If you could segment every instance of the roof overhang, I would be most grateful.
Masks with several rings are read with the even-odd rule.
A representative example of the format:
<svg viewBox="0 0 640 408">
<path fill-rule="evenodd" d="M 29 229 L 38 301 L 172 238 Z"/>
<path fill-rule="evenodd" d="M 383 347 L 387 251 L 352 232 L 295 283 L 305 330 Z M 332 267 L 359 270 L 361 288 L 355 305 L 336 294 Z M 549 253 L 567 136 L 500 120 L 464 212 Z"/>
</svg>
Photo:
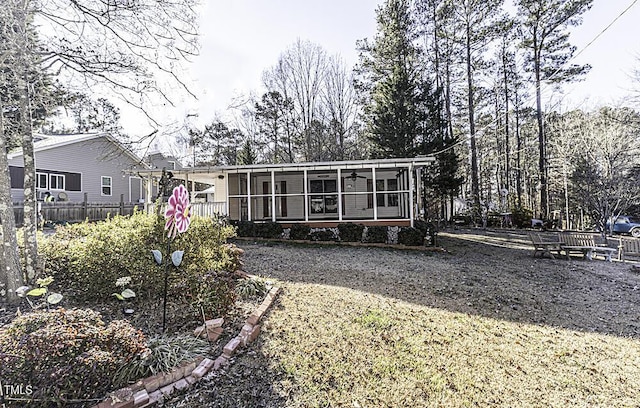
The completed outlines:
<svg viewBox="0 0 640 408">
<path fill-rule="evenodd" d="M 428 165 L 436 161 L 435 156 L 423 156 L 425 157 L 407 158 L 379 159 L 323 162 L 291 163 L 245 165 L 227 166 L 200 166 L 185 168 L 178 170 L 170 170 L 174 178 L 183 179 L 211 184 L 216 177 L 221 174 L 251 173 L 288 172 L 317 171 L 331 171 L 344 170 L 398 168 L 420 167 Z M 137 172 L 142 176 L 156 176 L 158 177 L 162 175 L 162 169 L 156 169 L 152 170 L 142 170 Z"/>
</svg>

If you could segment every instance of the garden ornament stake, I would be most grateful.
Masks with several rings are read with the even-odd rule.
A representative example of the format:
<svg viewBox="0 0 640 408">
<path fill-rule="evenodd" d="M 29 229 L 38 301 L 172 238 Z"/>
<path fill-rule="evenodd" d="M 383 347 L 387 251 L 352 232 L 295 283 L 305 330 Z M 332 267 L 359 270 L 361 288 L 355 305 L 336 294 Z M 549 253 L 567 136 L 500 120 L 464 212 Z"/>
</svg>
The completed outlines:
<svg viewBox="0 0 640 408">
<path fill-rule="evenodd" d="M 171 254 L 171 263 L 176 267 L 180 266 L 185 251 L 175 251 L 171 253 L 171 241 L 180 233 L 186 232 L 190 224 L 189 203 L 189 194 L 184 185 L 180 185 L 174 188 L 172 194 L 169 198 L 167 207 L 164 215 L 166 220 L 165 228 L 168 232 L 167 250 L 167 254 Z M 164 333 L 166 329 L 166 307 L 168 286 L 169 264 L 169 260 L 166 260 L 164 274 L 163 311 L 162 332 Z M 162 265 L 162 253 L 158 250 L 152 250 L 154 259 L 158 265 Z"/>
</svg>

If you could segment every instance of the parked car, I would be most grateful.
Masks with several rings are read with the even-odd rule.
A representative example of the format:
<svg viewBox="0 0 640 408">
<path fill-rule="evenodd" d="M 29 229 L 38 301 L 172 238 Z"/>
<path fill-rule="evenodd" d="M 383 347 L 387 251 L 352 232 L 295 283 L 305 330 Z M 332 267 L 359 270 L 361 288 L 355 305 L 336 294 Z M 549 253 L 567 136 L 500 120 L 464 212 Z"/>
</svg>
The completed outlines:
<svg viewBox="0 0 640 408">
<path fill-rule="evenodd" d="M 623 215 L 614 218 L 615 220 L 612 231 L 619 234 L 629 234 L 636 238 L 640 238 L 640 217 L 629 216 Z M 606 231 L 610 231 L 610 223 L 609 220 L 606 224 Z"/>
</svg>

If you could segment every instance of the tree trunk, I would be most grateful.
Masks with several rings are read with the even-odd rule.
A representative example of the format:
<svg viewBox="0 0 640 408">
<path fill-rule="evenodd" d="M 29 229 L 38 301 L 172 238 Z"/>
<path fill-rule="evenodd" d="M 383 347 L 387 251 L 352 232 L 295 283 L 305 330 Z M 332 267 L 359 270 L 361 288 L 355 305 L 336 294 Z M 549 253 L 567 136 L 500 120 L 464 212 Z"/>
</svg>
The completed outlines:
<svg viewBox="0 0 640 408">
<path fill-rule="evenodd" d="M 2 258 L 0 273 L 0 297 L 11 304 L 19 303 L 20 299 L 17 295 L 16 289 L 24 285 L 24 279 L 20 264 L 20 260 L 16 235 L 15 218 L 11 198 L 11 187 L 7 153 L 6 139 L 4 131 L 4 123 L 3 116 L 4 106 L 0 95 L 0 218 L 1 232 L 3 245 L 0 254 Z"/>
<path fill-rule="evenodd" d="M 17 67 L 21 93 L 19 105 L 19 126 L 22 137 L 22 146 L 24 165 L 24 221 L 23 219 L 25 269 L 27 280 L 34 280 L 36 273 L 38 256 L 37 251 L 37 207 L 35 185 L 36 169 L 34 156 L 31 111 L 28 73 L 30 69 L 30 60 L 35 55 L 27 39 L 27 13 L 28 1 L 24 0 L 18 4 L 19 8 L 16 13 L 20 20 L 16 26 L 20 27 L 16 39 L 20 47 L 21 53 L 18 59 Z"/>
<path fill-rule="evenodd" d="M 478 164 L 476 140 L 474 101 L 473 84 L 471 54 L 471 35 L 469 26 L 467 23 L 466 38 L 466 61 L 467 75 L 468 97 L 468 110 L 470 137 L 471 161 L 471 165 L 472 193 L 474 206 L 477 212 L 480 209 L 479 180 L 478 173 Z"/>
<path fill-rule="evenodd" d="M 536 116 L 538 128 L 539 158 L 539 167 L 538 165 L 540 188 L 540 217 L 543 219 L 548 219 L 549 212 L 548 203 L 548 195 L 547 176 L 546 171 L 547 167 L 546 162 L 546 143 L 543 125 L 543 116 L 541 98 L 541 66 L 539 46 L 537 43 L 537 39 L 534 35 L 534 65 L 535 77 L 536 99 Z"/>
</svg>

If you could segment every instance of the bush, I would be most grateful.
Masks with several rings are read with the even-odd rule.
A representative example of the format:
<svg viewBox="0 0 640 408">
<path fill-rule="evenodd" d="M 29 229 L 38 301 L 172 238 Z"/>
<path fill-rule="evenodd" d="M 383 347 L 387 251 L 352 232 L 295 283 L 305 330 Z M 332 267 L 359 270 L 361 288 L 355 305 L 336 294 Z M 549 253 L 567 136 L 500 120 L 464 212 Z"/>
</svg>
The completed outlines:
<svg viewBox="0 0 640 408">
<path fill-rule="evenodd" d="M 420 246 L 424 244 L 424 240 L 425 234 L 420 230 L 416 228 L 409 227 L 401 228 L 398 234 L 398 243 L 409 246 Z"/>
<path fill-rule="evenodd" d="M 258 223 L 254 224 L 254 231 L 255 237 L 271 239 L 276 238 L 281 238 L 283 231 L 281 224 L 273 222 L 266 222 L 264 223 Z"/>
<path fill-rule="evenodd" d="M 163 217 L 136 212 L 130 217 L 117 216 L 95 224 L 83 223 L 58 228 L 55 234 L 41 242 L 41 250 L 46 259 L 47 273 L 53 276 L 56 284 L 64 284 L 62 291 L 66 297 L 82 301 L 108 300 L 115 289 L 116 280 L 124 276 L 131 276 L 131 288 L 137 294 L 135 302 L 159 299 L 163 290 L 164 278 L 164 266 L 157 266 L 151 255 L 151 249 L 161 250 L 165 261 L 168 247 Z M 239 253 L 231 246 L 226 244 L 227 239 L 233 235 L 233 228 L 210 218 L 193 217 L 188 232 L 179 235 L 171 242 L 169 250 L 184 250 L 183 262 L 179 268 L 170 267 L 169 292 L 171 300 L 183 305 L 191 305 L 194 318 L 202 316 L 199 307 L 204 304 L 215 306 L 215 310 L 205 310 L 207 315 L 216 316 L 223 315 L 234 302 L 233 282 L 230 278 L 231 274 L 239 268 Z"/>
<path fill-rule="evenodd" d="M 69 310 L 59 309 L 51 312 L 40 311 L 19 316 L 0 333 L 0 384 L 29 384 L 33 393 L 29 396 L 34 399 L 28 406 L 39 407 L 48 407 L 72 399 L 82 399 L 101 398 L 114 389 L 124 386 L 127 382 L 116 382 L 111 379 L 116 370 L 147 351 L 143 334 L 130 325 L 127 321 L 113 321 L 106 327 L 99 313 L 89 310 Z"/>
<path fill-rule="evenodd" d="M 366 232 L 366 242 L 371 243 L 386 243 L 388 239 L 387 226 L 368 226 Z"/>
<path fill-rule="evenodd" d="M 236 228 L 236 232 L 237 236 L 242 237 L 255 237 L 255 226 L 254 222 L 250 221 L 233 221 L 233 224 Z"/>
<path fill-rule="evenodd" d="M 363 237 L 364 225 L 359 224 L 347 223 L 342 223 L 337 226 L 339 232 L 339 236 L 341 241 L 346 242 L 361 242 Z"/>
<path fill-rule="evenodd" d="M 294 240 L 305 240 L 309 239 L 309 236 L 311 229 L 308 225 L 300 224 L 293 224 L 290 229 L 289 239 Z"/>
<path fill-rule="evenodd" d="M 262 298 L 267 292 L 267 285 L 263 279 L 257 278 L 244 278 L 237 282 L 235 290 L 238 295 L 244 299 L 249 299 Z"/>
<path fill-rule="evenodd" d="M 330 230 L 320 229 L 321 230 L 316 230 L 310 233 L 310 239 L 313 241 L 335 241 L 336 239 L 334 232 Z"/>
<path fill-rule="evenodd" d="M 512 211 L 511 219 L 514 226 L 518 228 L 526 228 L 531 227 L 531 222 L 533 214 L 531 210 L 521 207 L 514 207 Z"/>
<path fill-rule="evenodd" d="M 437 227 L 434 223 L 421 220 L 414 221 L 414 227 L 421 231 L 424 237 L 429 237 L 429 245 L 436 246 L 437 231 L 438 233 Z"/>
<path fill-rule="evenodd" d="M 190 332 L 185 334 L 167 335 L 154 336 L 148 340 L 148 347 L 149 351 L 138 356 L 119 368 L 114 377 L 116 383 L 125 383 L 147 377 L 162 372 L 168 372 L 182 363 L 188 361 L 192 360 L 199 356 L 207 354 L 211 348 L 208 341 L 194 337 Z"/>
</svg>

